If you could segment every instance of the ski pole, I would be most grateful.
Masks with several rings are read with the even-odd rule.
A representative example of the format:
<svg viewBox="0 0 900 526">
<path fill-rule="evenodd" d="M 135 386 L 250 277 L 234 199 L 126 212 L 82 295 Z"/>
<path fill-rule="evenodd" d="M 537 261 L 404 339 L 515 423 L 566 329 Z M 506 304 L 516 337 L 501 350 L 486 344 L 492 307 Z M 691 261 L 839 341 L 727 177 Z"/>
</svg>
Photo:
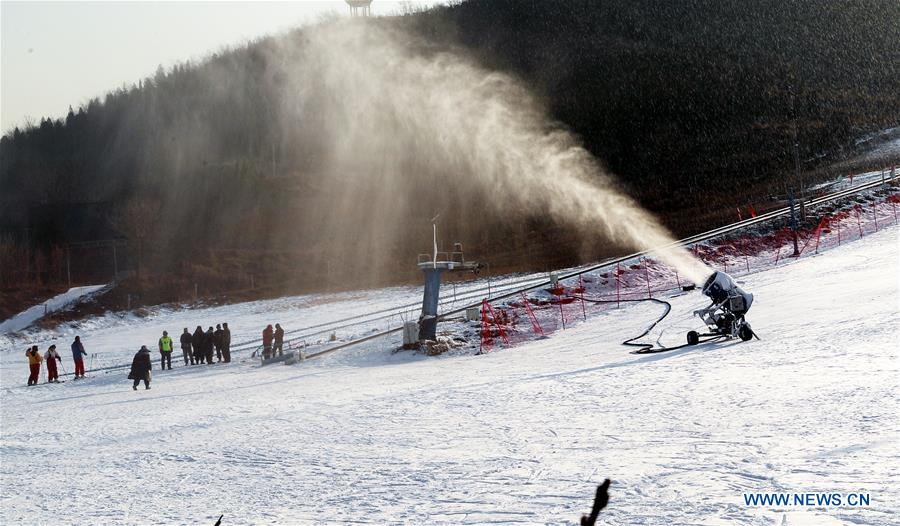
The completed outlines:
<svg viewBox="0 0 900 526">
<path fill-rule="evenodd" d="M 64 365 L 63 361 L 60 358 L 58 361 L 59 365 L 61 365 L 63 369 L 65 375 L 67 376 L 68 374 Z"/>
</svg>

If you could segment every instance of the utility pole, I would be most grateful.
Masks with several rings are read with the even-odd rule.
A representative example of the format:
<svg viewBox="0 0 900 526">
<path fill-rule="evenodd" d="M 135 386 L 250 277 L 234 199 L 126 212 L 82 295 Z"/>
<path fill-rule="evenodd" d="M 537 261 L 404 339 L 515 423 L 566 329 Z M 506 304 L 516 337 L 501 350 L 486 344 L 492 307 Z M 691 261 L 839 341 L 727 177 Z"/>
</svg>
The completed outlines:
<svg viewBox="0 0 900 526">
<path fill-rule="evenodd" d="M 794 249 L 793 256 L 797 258 L 800 254 L 798 246 L 797 223 L 795 211 L 794 192 L 793 187 L 790 187 L 788 193 L 790 212 L 790 223 L 792 234 L 793 245 Z"/>
<path fill-rule="evenodd" d="M 795 161 L 795 177 L 798 185 L 800 183 L 800 190 L 801 194 L 800 198 L 801 202 L 801 207 L 805 196 L 805 190 L 801 176 L 801 168 L 799 146 L 799 142 L 797 118 L 795 103 L 795 95 L 793 87 L 789 85 L 788 87 L 790 95 L 790 109 L 792 117 L 794 161 Z"/>
</svg>

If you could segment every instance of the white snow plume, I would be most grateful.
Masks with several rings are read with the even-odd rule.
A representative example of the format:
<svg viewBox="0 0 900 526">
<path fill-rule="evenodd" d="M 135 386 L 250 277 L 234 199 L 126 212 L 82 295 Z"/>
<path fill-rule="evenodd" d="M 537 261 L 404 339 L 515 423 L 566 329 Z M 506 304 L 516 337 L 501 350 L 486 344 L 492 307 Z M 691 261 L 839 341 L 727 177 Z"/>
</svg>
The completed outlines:
<svg viewBox="0 0 900 526">
<path fill-rule="evenodd" d="M 333 175 L 324 183 L 336 198 L 305 211 L 306 219 L 338 232 L 351 232 L 363 239 L 382 239 L 386 232 L 401 232 L 409 227 L 412 207 L 424 195 L 435 194 L 475 218 L 483 211 L 474 206 L 491 208 L 513 222 L 529 214 L 545 213 L 593 237 L 602 236 L 622 246 L 638 249 L 656 249 L 673 243 L 673 236 L 647 211 L 618 189 L 615 181 L 570 131 L 551 119 L 546 110 L 526 86 L 510 75 L 489 71 L 459 53 L 430 49 L 427 42 L 372 20 L 330 22 L 302 30 L 303 39 L 284 55 L 300 54 L 296 63 L 304 66 L 290 71 L 282 124 L 297 130 L 294 120 L 314 124 L 315 136 L 303 140 L 317 142 L 327 154 L 322 169 Z M 710 271 L 681 247 L 658 250 L 657 256 L 694 281 L 702 281 Z M 359 192 L 365 192 L 365 205 L 360 204 Z"/>
</svg>

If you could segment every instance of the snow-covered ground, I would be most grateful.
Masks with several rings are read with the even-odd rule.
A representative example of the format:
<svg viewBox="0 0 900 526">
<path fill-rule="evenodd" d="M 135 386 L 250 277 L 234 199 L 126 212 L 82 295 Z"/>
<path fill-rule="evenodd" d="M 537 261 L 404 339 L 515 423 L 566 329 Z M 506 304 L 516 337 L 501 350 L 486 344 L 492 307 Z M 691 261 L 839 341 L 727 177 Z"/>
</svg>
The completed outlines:
<svg viewBox="0 0 900 526">
<path fill-rule="evenodd" d="M 57 295 L 39 304 L 33 306 L 6 320 L 0 322 L 0 334 L 16 331 L 26 328 L 50 312 L 54 312 L 65 308 L 84 298 L 105 288 L 108 285 L 93 285 L 89 286 L 74 287 L 63 293 Z"/>
<path fill-rule="evenodd" d="M 762 340 L 701 346 L 657 355 L 633 356 L 617 343 L 640 332 L 659 315 L 660 305 L 640 304 L 597 312 L 551 337 L 482 355 L 428 357 L 407 352 L 392 353 L 396 340 L 377 342 L 292 366 L 259 367 L 254 362 L 155 370 L 152 390 L 133 392 L 122 371 L 74 382 L 25 388 L 24 346 L 0 351 L 2 442 L 0 449 L 0 519 L 5 524 L 211 524 L 223 513 L 223 524 L 390 523 L 575 523 L 590 507 L 596 483 L 612 478 L 611 502 L 600 524 L 851 524 L 890 525 L 900 516 L 898 384 L 900 380 L 900 228 L 891 227 L 826 252 L 740 278 L 756 299 L 748 317 Z M 228 321 L 255 334 L 259 324 L 285 316 L 304 324 L 331 316 L 353 303 L 393 305 L 418 296 L 412 288 L 286 300 L 281 308 L 262 302 L 164 314 L 171 328 Z M 161 317 L 150 320 L 101 318 L 94 330 L 89 320 L 78 328 L 89 350 L 100 348 L 120 360 L 132 354 L 135 340 L 156 341 Z M 744 505 L 743 492 L 869 492 L 872 504 L 864 508 L 752 508 Z M 707 302 L 696 292 L 672 297 L 673 312 L 651 336 L 665 344 L 682 343 L 685 332 L 696 325 L 689 312 Z M 42 343 L 70 335 L 32 333 Z"/>
</svg>

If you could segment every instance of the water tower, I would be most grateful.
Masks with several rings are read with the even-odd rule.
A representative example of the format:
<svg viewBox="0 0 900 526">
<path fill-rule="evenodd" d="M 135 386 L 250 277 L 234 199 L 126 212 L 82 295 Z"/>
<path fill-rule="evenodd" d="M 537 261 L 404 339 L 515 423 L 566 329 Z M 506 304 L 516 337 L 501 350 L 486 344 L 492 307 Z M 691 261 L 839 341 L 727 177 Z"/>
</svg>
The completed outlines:
<svg viewBox="0 0 900 526">
<path fill-rule="evenodd" d="M 352 17 L 360 17 L 358 16 L 366 17 L 371 16 L 371 9 L 370 7 L 373 0 L 345 0 L 350 8 L 350 12 Z"/>
</svg>

